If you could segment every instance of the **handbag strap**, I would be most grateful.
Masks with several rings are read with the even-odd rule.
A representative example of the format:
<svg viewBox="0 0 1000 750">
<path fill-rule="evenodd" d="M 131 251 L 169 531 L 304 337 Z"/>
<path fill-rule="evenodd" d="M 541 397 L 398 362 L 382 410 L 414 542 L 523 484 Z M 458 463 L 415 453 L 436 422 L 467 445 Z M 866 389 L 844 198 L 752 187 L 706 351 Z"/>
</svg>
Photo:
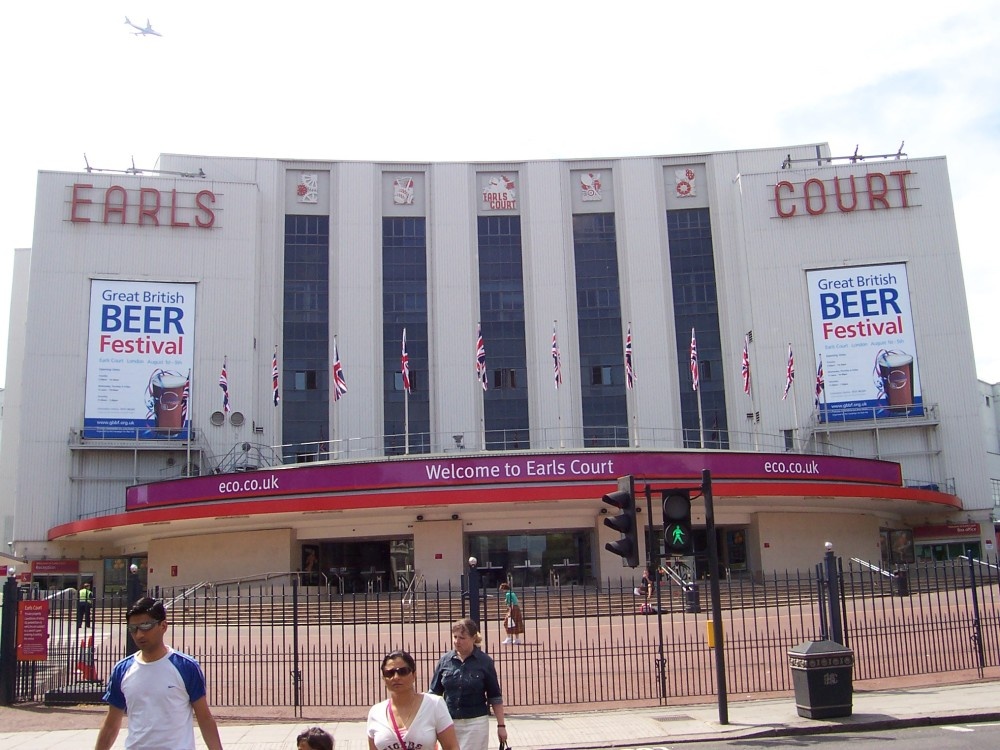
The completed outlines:
<svg viewBox="0 0 1000 750">
<path fill-rule="evenodd" d="M 393 729 L 396 736 L 399 741 L 402 748 L 406 748 L 407 745 L 395 719 L 394 713 L 392 709 L 391 700 L 387 701 L 387 712 Z M 504 750 L 503 746 L 500 750 Z"/>
</svg>

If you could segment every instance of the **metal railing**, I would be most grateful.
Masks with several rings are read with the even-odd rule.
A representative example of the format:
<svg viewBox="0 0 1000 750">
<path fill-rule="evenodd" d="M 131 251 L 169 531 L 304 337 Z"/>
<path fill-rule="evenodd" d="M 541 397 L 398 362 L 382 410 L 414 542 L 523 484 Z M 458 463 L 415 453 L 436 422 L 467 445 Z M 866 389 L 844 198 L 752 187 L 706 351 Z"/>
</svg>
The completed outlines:
<svg viewBox="0 0 1000 750">
<path fill-rule="evenodd" d="M 168 639 L 173 647 L 197 657 L 207 675 L 211 705 L 286 708 L 295 713 L 305 706 L 341 707 L 358 718 L 384 694 L 377 667 L 382 654 L 401 647 L 415 655 L 420 681 L 428 681 L 440 654 L 450 649 L 450 623 L 467 613 L 470 602 L 457 587 L 432 585 L 416 574 L 407 590 L 346 594 L 324 586 L 296 586 L 286 577 L 225 582 L 157 593 L 172 601 Z M 517 592 L 527 620 L 523 646 L 503 646 L 503 600 L 479 592 L 483 646 L 496 660 L 508 706 L 565 708 L 574 704 L 660 705 L 678 699 L 708 698 L 717 692 L 714 658 L 705 630 L 710 586 L 664 586 L 658 611 L 646 608 L 633 579 L 604 580 L 599 588 L 572 584 L 522 589 Z M 850 560 L 841 579 L 844 638 L 855 653 L 854 679 L 857 683 L 918 675 L 1000 667 L 1000 572 L 994 558 L 910 565 L 906 570 L 906 587 L 876 564 Z M 792 691 L 787 651 L 801 642 L 821 639 L 824 633 L 816 571 L 791 571 L 755 580 L 749 577 L 720 581 L 727 685 L 731 695 Z M 99 701 L 103 680 L 126 651 L 123 596 L 96 600 L 93 630 L 76 628 L 75 603 L 67 596 L 50 600 L 48 660 L 17 663 L 18 700 L 57 702 Z M 700 597 L 700 607 L 691 608 L 691 596 Z"/>
</svg>

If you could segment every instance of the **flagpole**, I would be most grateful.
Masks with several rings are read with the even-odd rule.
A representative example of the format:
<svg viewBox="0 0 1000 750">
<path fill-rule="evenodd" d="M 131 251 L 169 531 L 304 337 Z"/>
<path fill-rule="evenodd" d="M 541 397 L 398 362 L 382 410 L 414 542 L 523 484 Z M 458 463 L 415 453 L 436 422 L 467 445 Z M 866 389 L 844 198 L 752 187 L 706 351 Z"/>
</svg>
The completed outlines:
<svg viewBox="0 0 1000 750">
<path fill-rule="evenodd" d="M 799 422 L 797 412 L 797 404 L 794 392 L 794 370 L 793 368 L 791 384 L 788 386 L 792 396 L 793 416 L 793 439 L 794 447 L 796 452 L 802 452 L 798 438 L 799 428 Z M 789 362 L 792 362 L 792 353 L 791 342 L 789 342 Z"/>
<path fill-rule="evenodd" d="M 701 391 L 700 386 L 696 389 L 697 395 L 698 418 L 699 424 L 699 440 L 701 449 L 705 449 L 704 430 L 703 415 Z"/>
<path fill-rule="evenodd" d="M 631 321 L 629 321 L 626 334 L 625 349 L 625 365 L 627 410 L 631 412 L 632 416 L 633 436 L 633 444 L 637 449 L 640 445 L 640 440 L 637 419 L 637 410 L 636 406 L 637 394 L 632 393 L 635 386 L 636 375 L 633 360 L 631 329 Z"/>
<path fill-rule="evenodd" d="M 339 358 L 339 354 L 337 342 L 337 334 L 333 334 L 334 354 L 333 363 L 330 368 L 331 380 L 329 398 L 334 402 L 339 400 L 337 389 L 336 373 L 334 369 Z M 337 446 L 339 451 L 339 443 L 336 437 L 339 433 L 337 429 L 336 409 L 331 416 L 329 440 L 329 458 L 333 459 L 334 447 Z"/>
<path fill-rule="evenodd" d="M 796 452 L 802 452 L 798 438 L 799 424 L 796 399 L 794 391 L 794 379 L 792 385 L 790 388 L 792 397 L 793 413 L 794 426 L 793 435 L 793 439 L 795 442 L 796 448 Z"/>
<path fill-rule="evenodd" d="M 191 384 L 191 370 L 189 367 L 187 379 L 187 388 L 188 392 L 186 408 L 187 412 L 185 416 L 186 424 L 187 440 L 186 463 L 184 477 L 190 477 L 191 457 L 191 442 L 192 438 L 191 429 L 191 415 L 192 411 L 191 396 L 192 391 Z"/>
<path fill-rule="evenodd" d="M 481 320 L 477 324 L 476 365 L 477 379 L 482 390 L 480 420 L 480 438 L 481 436 L 480 451 L 486 451 L 485 407 L 485 399 L 488 381 L 485 357 L 485 346 L 482 334 L 482 329 Z"/>
<path fill-rule="evenodd" d="M 562 424 L 561 419 L 561 401 L 559 395 L 559 382 L 561 379 L 561 353 L 559 352 L 557 340 L 557 320 L 553 320 L 553 345 L 554 367 L 558 367 L 558 372 L 554 374 L 557 400 L 557 419 L 560 447 L 564 449 L 564 441 Z"/>
<path fill-rule="evenodd" d="M 695 327 L 692 327 L 691 341 L 690 346 L 690 366 L 693 388 L 696 392 L 697 405 L 698 411 L 699 435 L 699 444 L 701 449 L 705 448 L 702 400 L 700 386 L 700 362 L 697 350 L 695 331 Z"/>
<path fill-rule="evenodd" d="M 404 388 L 404 429 L 405 433 L 404 444 L 404 454 L 409 455 L 409 437 L 408 414 L 408 399 L 409 391 Z"/>
<path fill-rule="evenodd" d="M 754 443 L 754 450 L 759 452 L 758 417 L 758 411 L 756 408 L 756 400 L 754 390 L 752 383 L 752 367 L 748 373 L 748 385 L 750 393 L 752 410 L 751 422 L 752 426 L 752 432 Z M 752 331 L 748 333 L 746 344 L 749 358 L 749 345 L 752 341 Z"/>
<path fill-rule="evenodd" d="M 406 330 L 404 327 L 403 332 L 403 362 L 406 369 L 403 372 L 403 432 L 405 433 L 403 439 L 403 455 L 410 456 L 410 390 L 409 386 L 410 372 L 410 365 L 406 349 Z"/>
</svg>

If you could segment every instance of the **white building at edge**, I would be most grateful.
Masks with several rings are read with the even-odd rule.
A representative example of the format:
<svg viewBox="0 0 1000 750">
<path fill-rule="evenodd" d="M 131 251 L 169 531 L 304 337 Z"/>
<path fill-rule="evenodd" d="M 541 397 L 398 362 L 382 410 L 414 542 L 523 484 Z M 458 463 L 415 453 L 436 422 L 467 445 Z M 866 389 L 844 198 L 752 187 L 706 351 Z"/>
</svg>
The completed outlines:
<svg viewBox="0 0 1000 750">
<path fill-rule="evenodd" d="M 710 469 L 721 562 L 728 576 L 814 565 L 829 540 L 839 554 L 886 565 L 994 552 L 995 406 L 977 380 L 946 159 L 837 160 L 823 143 L 758 150 L 667 156 L 494 163 L 377 163 L 163 155 L 158 172 L 39 173 L 33 246 L 16 252 L 0 476 L 0 507 L 18 565 L 44 589 L 93 576 L 101 591 L 121 590 L 129 564 L 139 563 L 146 585 L 169 586 L 303 569 L 313 582 L 348 591 L 403 586 L 417 572 L 430 581 L 457 581 L 473 554 L 492 583 L 509 574 L 517 586 L 637 575 L 604 547 L 618 535 L 604 525 L 602 496 L 626 473 L 635 476 L 641 522 L 661 529 L 660 490 L 701 485 L 702 469 Z M 695 566 L 704 573 L 706 538 L 703 500 L 694 500 Z M 696 341 L 699 387 L 692 386 L 691 339 Z M 338 368 L 347 389 L 335 400 L 331 379 Z M 476 368 L 479 332 L 485 356 L 482 378 Z M 403 354 L 412 389 L 403 389 Z"/>
</svg>

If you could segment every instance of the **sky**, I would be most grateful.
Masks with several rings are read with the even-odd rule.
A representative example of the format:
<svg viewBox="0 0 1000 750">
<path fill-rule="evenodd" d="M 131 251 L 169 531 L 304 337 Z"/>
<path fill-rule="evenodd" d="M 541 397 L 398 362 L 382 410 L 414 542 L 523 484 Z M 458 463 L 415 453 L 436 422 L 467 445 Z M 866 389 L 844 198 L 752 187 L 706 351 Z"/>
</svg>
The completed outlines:
<svg viewBox="0 0 1000 750">
<path fill-rule="evenodd" d="M 39 170 L 82 171 L 86 163 L 104 169 L 157 168 L 160 153 L 328 160 L 417 161 L 494 161 L 682 154 L 827 142 L 834 156 L 886 154 L 901 149 L 911 157 L 947 156 L 971 320 L 978 379 L 1000 383 L 1000 338 L 994 327 L 1000 270 L 993 220 L 992 173 L 1000 163 L 1000 0 L 952 0 L 946 3 L 859 2 L 799 3 L 516 0 L 490 4 L 459 0 L 344 2 L 304 0 L 279 6 L 203 0 L 92 2 L 8 2 L 0 15 L 0 82 L 7 177 L 0 184 L 0 386 L 6 379 L 6 349 L 13 250 L 31 246 L 36 177 Z M 148 20 L 163 37 L 135 36 L 125 15 L 143 27 Z"/>
</svg>

